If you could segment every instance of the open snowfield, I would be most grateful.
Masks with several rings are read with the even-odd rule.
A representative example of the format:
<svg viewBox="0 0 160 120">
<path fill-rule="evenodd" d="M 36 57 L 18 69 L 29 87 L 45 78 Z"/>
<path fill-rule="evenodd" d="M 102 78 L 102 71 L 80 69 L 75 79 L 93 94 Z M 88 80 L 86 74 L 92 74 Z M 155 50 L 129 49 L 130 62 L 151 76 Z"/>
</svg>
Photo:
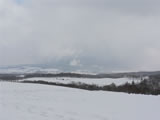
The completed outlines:
<svg viewBox="0 0 160 120">
<path fill-rule="evenodd" d="M 130 94 L 109 92 L 97 91 L 90 91 L 68 88 L 36 84 L 18 83 L 0 82 L 0 120 L 160 120 L 160 96 L 142 95 L 134 95 Z"/>
<path fill-rule="evenodd" d="M 58 83 L 69 84 L 74 82 L 75 83 L 81 82 L 82 83 L 88 84 L 90 85 L 95 84 L 99 86 L 109 85 L 113 83 L 118 86 L 119 85 L 125 84 L 126 82 L 131 83 L 132 83 L 133 80 L 136 84 L 137 83 L 141 81 L 140 79 L 136 79 L 122 78 L 115 79 L 109 78 L 99 78 L 95 79 L 91 78 L 76 78 L 62 77 L 56 78 L 52 77 L 54 78 L 44 77 L 33 77 L 35 78 L 31 78 L 20 80 L 23 81 L 27 80 L 32 81 L 36 81 L 41 80 L 49 82 L 54 82 Z"/>
</svg>

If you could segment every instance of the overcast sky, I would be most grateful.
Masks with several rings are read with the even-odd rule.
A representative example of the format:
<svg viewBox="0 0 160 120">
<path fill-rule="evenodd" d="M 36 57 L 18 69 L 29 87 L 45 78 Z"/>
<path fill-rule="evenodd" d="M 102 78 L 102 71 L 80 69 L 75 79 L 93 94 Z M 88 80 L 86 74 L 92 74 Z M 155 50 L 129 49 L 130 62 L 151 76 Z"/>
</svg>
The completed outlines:
<svg viewBox="0 0 160 120">
<path fill-rule="evenodd" d="M 160 0 L 0 0 L 0 66 L 8 65 L 29 64 L 41 64 L 54 63 L 58 61 L 62 62 L 68 60 L 65 64 L 72 66 L 87 66 L 95 69 L 99 68 L 105 71 L 116 71 L 149 70 L 160 70 Z"/>
</svg>

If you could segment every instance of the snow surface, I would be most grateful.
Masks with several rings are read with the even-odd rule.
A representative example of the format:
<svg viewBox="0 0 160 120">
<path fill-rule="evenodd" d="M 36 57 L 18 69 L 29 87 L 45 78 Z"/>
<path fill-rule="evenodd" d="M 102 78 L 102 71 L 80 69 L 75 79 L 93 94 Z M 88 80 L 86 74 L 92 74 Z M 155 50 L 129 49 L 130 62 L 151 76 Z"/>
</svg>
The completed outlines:
<svg viewBox="0 0 160 120">
<path fill-rule="evenodd" d="M 68 88 L 53 86 L 34 84 L 22 83 L 18 83 L 0 82 L 0 120 L 160 120 L 160 96 L 142 95 L 127 94 L 123 93 L 118 93 L 102 91 L 90 91 Z"/>
<path fill-rule="evenodd" d="M 31 78 L 20 80 L 23 81 L 27 80 L 32 81 L 36 81 L 41 80 L 49 82 L 64 83 L 62 84 L 76 83 L 80 82 L 83 83 L 88 84 L 90 85 L 95 84 L 99 86 L 109 85 L 113 83 L 116 85 L 121 85 L 127 83 L 125 82 L 132 83 L 133 80 L 136 84 L 137 83 L 141 81 L 140 79 L 136 79 L 122 78 L 115 79 L 109 78 L 94 79 L 90 78 L 71 78 L 67 77 L 59 78 L 51 78 L 45 77 L 47 78 L 43 77 L 34 77 L 36 78 Z"/>
</svg>

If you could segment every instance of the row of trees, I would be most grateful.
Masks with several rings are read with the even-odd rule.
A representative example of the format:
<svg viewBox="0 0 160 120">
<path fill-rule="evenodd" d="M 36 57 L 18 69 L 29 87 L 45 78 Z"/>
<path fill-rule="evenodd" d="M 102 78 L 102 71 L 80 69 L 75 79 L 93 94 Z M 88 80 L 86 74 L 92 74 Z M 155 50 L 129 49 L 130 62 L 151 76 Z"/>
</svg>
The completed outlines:
<svg viewBox="0 0 160 120">
<path fill-rule="evenodd" d="M 160 86 L 158 87 L 153 85 L 151 81 L 147 80 L 144 80 L 139 83 L 134 83 L 134 81 L 131 83 L 126 83 L 122 85 L 118 86 L 116 86 L 113 82 L 111 85 L 107 85 L 103 86 L 102 87 L 94 84 L 92 85 L 87 84 L 83 83 L 74 83 L 74 82 L 69 84 L 57 83 L 53 82 L 41 81 L 23 81 L 23 83 L 34 83 L 49 85 L 53 85 L 67 87 L 83 89 L 88 90 L 98 90 L 111 91 L 122 92 L 131 93 L 140 94 L 144 94 L 159 95 L 160 93 Z M 155 84 L 154 81 L 153 83 Z"/>
</svg>

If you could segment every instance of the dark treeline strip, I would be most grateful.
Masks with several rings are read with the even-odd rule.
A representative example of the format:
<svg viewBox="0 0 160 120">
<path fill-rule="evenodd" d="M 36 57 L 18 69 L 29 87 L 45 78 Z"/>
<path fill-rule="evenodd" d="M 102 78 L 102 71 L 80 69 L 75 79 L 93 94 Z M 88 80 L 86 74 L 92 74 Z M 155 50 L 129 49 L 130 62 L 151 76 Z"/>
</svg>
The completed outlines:
<svg viewBox="0 0 160 120">
<path fill-rule="evenodd" d="M 124 75 L 118 74 L 98 74 L 94 75 L 90 74 L 86 74 L 72 73 L 63 73 L 51 74 L 36 73 L 32 74 L 26 74 L 25 77 L 26 78 L 41 77 L 66 77 L 81 78 L 119 78 L 124 77 Z"/>
<path fill-rule="evenodd" d="M 87 74 L 71 73 L 59 73 L 55 74 L 45 73 L 29 73 L 31 74 L 0 74 L 0 79 L 5 80 L 11 80 L 11 81 L 23 79 L 27 78 L 42 77 L 64 77 L 79 78 L 119 78 L 124 77 L 124 75 L 118 74 L 97 74 L 95 75 L 91 74 Z M 23 75 L 23 77 L 21 76 Z"/>
<path fill-rule="evenodd" d="M 36 84 L 51 85 L 60 86 L 64 87 L 77 88 L 87 90 L 92 90 L 90 91 L 97 90 L 101 90 L 98 88 L 101 88 L 96 85 L 90 85 L 83 83 L 79 83 L 81 82 L 77 83 L 63 84 L 63 83 L 49 82 L 40 80 L 38 81 L 30 81 L 26 80 L 28 81 L 19 81 L 22 83 L 31 83 Z"/>
<path fill-rule="evenodd" d="M 157 71 L 153 72 L 136 72 L 116 73 L 100 74 L 94 74 L 96 75 L 91 74 L 87 74 L 71 73 L 63 73 L 51 74 L 39 73 L 27 74 L 26 73 L 25 78 L 40 77 L 68 77 L 83 78 L 120 78 L 125 77 L 136 78 L 140 78 L 145 76 L 156 75 L 160 75 L 160 71 Z"/>
<path fill-rule="evenodd" d="M 74 88 L 82 89 L 87 90 L 93 91 L 97 90 L 110 91 L 121 92 L 130 93 L 139 94 L 154 95 L 158 95 L 160 94 L 160 90 L 158 86 L 158 88 L 151 87 L 148 83 L 147 80 L 145 80 L 141 81 L 142 82 L 135 84 L 133 81 L 131 84 L 127 83 L 123 85 L 117 86 L 115 84 L 107 85 L 100 87 L 102 86 L 98 86 L 94 84 L 93 85 L 89 85 L 84 83 L 72 83 L 68 84 L 58 83 L 53 82 L 41 81 L 20 81 L 23 83 L 31 83 L 38 84 L 51 85 L 60 86 Z"/>
<path fill-rule="evenodd" d="M 19 75 L 14 74 L 0 74 L 0 78 L 1 80 L 12 81 L 21 79 L 21 78 L 17 76 Z"/>
<path fill-rule="evenodd" d="M 16 74 L 0 74 L 0 79 L 5 80 L 17 80 L 26 78 L 41 77 L 65 77 L 80 78 L 120 78 L 124 77 L 135 78 L 143 78 L 145 76 L 154 76 L 152 77 L 160 76 L 160 71 L 156 71 L 152 72 L 136 72 L 116 73 L 99 74 L 87 74 L 71 73 L 55 73 L 57 74 L 51 73 L 32 73 Z M 23 78 L 22 76 L 23 74 Z"/>
</svg>

